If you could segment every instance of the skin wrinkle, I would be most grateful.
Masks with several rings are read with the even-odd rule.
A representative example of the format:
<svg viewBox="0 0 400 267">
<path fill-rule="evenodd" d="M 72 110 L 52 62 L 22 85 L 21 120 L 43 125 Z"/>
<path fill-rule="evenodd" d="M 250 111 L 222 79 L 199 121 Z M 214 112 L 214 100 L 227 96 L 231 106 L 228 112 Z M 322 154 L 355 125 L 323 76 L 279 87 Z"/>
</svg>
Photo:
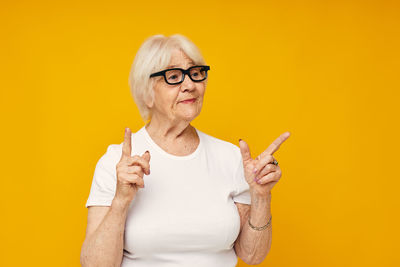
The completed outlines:
<svg viewBox="0 0 400 267">
<path fill-rule="evenodd" d="M 257 217 L 266 218 L 270 219 L 270 204 L 271 196 L 264 198 L 252 197 L 252 205 L 239 204 L 239 210 L 242 210 L 243 223 L 243 227 L 241 230 L 237 240 L 235 244 L 235 250 L 238 256 L 244 261 L 248 264 L 258 264 L 262 262 L 265 258 L 269 251 L 271 246 L 272 236 L 272 224 L 267 229 L 260 231 L 255 230 L 250 227 L 247 221 L 251 212 L 260 215 Z M 254 215 L 251 215 L 251 223 L 257 226 L 265 225 L 268 222 L 266 221 L 255 224 Z M 263 212 L 259 212 L 260 209 Z M 268 215 L 266 215 L 266 210 Z"/>
<path fill-rule="evenodd" d="M 238 257 L 248 264 L 259 264 L 264 260 L 270 249 L 272 232 L 271 225 L 266 229 L 259 231 L 252 229 L 248 223 L 249 215 L 251 219 L 251 223 L 255 226 L 262 226 L 267 223 L 271 215 L 270 209 L 271 195 L 270 190 L 267 194 L 263 193 L 260 193 L 251 186 L 250 187 L 251 205 L 239 203 L 235 203 L 238 209 L 241 220 L 241 229 L 238 237 L 235 243 L 235 250 Z M 255 161 L 251 160 L 250 154 L 246 155 L 246 153 L 242 146 L 240 146 L 243 159 L 243 163 L 245 168 L 245 175 L 247 183 L 253 179 L 255 174 L 252 171 L 259 161 L 259 158 Z"/>
<path fill-rule="evenodd" d="M 158 77 L 153 89 L 155 98 L 146 102 L 146 104 L 152 111 L 152 117 L 150 121 L 145 127 L 151 137 L 162 149 L 171 154 L 178 156 L 184 156 L 190 154 L 195 151 L 200 141 L 196 131 L 190 122 L 200 114 L 205 92 L 205 82 L 193 82 L 189 77 L 185 76 L 185 80 L 181 84 L 175 85 L 170 85 L 165 82 L 163 77 Z M 182 50 L 176 49 L 172 51 L 170 66 L 186 69 L 195 64 Z M 180 101 L 190 98 L 197 98 L 195 102 L 190 104 L 179 103 Z"/>
<path fill-rule="evenodd" d="M 192 153 L 197 147 L 199 140 L 194 128 L 189 123 L 200 114 L 206 84 L 202 82 L 196 83 L 191 81 L 189 77 L 185 77 L 185 81 L 177 85 L 167 85 L 163 79 L 158 79 L 154 87 L 156 97 L 153 102 L 147 103 L 153 115 L 147 129 L 150 135 L 155 142 L 167 152 L 176 155 L 186 155 Z M 252 264 L 262 262 L 269 250 L 269 246 L 271 239 L 270 230 L 258 231 L 254 230 L 247 224 L 248 216 L 251 212 L 251 219 L 253 224 L 257 226 L 265 225 L 268 222 L 262 223 L 271 216 L 265 212 L 269 209 L 269 203 L 256 194 L 252 194 L 252 206 L 240 203 L 235 203 L 238 209 L 241 220 L 241 230 L 238 238 L 235 243 L 237 256 L 247 263 Z M 176 50 L 172 53 L 170 65 L 185 69 L 191 66 L 191 59 L 184 53 L 180 50 Z M 196 103 L 187 105 L 177 102 L 193 97 L 197 97 Z"/>
<path fill-rule="evenodd" d="M 196 131 L 190 124 L 200 113 L 202 107 L 207 81 L 199 82 L 193 82 L 187 75 L 184 81 L 177 85 L 170 85 L 165 82 L 163 77 L 154 77 L 154 99 L 147 99 L 146 104 L 151 111 L 152 117 L 149 123 L 145 126 L 148 133 L 155 143 L 167 152 L 177 156 L 183 156 L 193 153 L 198 146 L 200 141 Z M 111 207 L 89 207 L 87 237 L 84 242 L 81 254 L 81 266 L 120 266 L 122 259 L 123 243 L 127 209 L 129 205 L 123 200 L 114 197 Z M 236 203 L 240 218 L 240 231 L 234 247 L 237 256 L 248 264 L 260 264 L 270 250 L 272 231 L 271 227 L 262 231 L 257 231 L 251 228 L 247 222 L 250 215 L 253 226 L 261 226 L 266 224 L 271 215 L 270 208 L 271 194 L 259 195 L 250 186 L 251 205 Z M 185 69 L 191 66 L 191 60 L 182 50 L 176 49 L 172 52 L 170 64 L 180 68 Z M 190 104 L 179 103 L 179 101 L 195 97 L 196 101 Z M 245 176 L 249 184 L 253 182 L 248 179 L 249 175 Z"/>
<path fill-rule="evenodd" d="M 249 147 L 246 141 L 239 138 L 239 145 L 242 156 L 245 178 L 247 183 L 249 184 L 251 200 L 250 212 L 248 216 L 242 211 L 249 208 L 238 206 L 239 213 L 241 214 L 241 218 L 250 218 L 251 224 L 257 227 L 265 226 L 271 217 L 271 189 L 279 180 L 281 176 L 281 170 L 274 160 L 273 153 L 277 151 L 281 144 L 290 136 L 290 132 L 286 132 L 282 134 L 271 144 L 260 155 L 253 159 L 251 155 Z M 246 223 L 241 230 L 237 242 L 236 254 L 249 264 L 258 264 L 262 262 L 270 250 L 272 239 L 272 230 L 270 225 L 265 229 L 259 231 L 252 228 L 249 223 Z M 266 171 L 262 171 L 267 164 L 276 164 L 272 176 Z M 267 171 L 269 168 L 265 168 Z"/>
</svg>

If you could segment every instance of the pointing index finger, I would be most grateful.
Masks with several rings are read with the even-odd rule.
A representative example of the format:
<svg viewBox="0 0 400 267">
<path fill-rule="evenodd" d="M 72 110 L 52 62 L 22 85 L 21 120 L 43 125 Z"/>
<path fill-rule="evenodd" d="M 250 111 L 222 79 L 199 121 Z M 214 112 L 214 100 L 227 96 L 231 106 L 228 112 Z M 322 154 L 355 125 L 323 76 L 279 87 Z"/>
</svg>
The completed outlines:
<svg viewBox="0 0 400 267">
<path fill-rule="evenodd" d="M 121 158 L 126 158 L 131 156 L 131 131 L 128 127 L 126 128 L 125 129 L 125 133 L 123 145 L 122 150 L 122 154 Z"/>
<path fill-rule="evenodd" d="M 286 132 L 282 134 L 262 153 L 262 157 L 263 156 L 267 154 L 271 155 L 277 151 L 282 143 L 290 136 L 290 132 Z"/>
</svg>

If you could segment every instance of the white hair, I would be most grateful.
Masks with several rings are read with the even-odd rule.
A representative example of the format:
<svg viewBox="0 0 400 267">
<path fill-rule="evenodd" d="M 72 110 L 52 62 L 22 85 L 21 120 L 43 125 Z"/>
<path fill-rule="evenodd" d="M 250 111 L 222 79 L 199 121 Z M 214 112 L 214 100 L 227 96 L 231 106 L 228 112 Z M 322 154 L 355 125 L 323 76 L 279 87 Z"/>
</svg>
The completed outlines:
<svg viewBox="0 0 400 267">
<path fill-rule="evenodd" d="M 177 48 L 182 50 L 196 65 L 206 65 L 205 61 L 196 45 L 186 37 L 179 34 L 175 34 L 168 37 L 161 34 L 157 34 L 147 38 L 143 43 L 139 49 L 132 64 L 129 76 L 129 84 L 131 93 L 138 108 L 141 116 L 144 121 L 149 120 L 152 116 L 151 111 L 147 106 L 144 99 L 153 100 L 154 98 L 154 94 L 153 87 L 155 79 L 149 79 L 150 74 L 164 69 L 169 65 L 171 57 L 172 51 Z"/>
</svg>

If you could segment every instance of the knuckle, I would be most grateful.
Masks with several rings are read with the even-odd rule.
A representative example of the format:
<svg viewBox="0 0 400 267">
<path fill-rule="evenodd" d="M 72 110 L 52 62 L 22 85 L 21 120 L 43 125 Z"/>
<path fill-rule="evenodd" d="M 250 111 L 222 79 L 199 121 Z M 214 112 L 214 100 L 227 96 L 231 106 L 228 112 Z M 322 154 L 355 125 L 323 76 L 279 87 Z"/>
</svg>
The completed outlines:
<svg viewBox="0 0 400 267">
<path fill-rule="evenodd" d="M 117 179 L 120 181 L 124 181 L 125 179 L 125 173 L 124 172 L 121 172 L 117 173 Z"/>
<path fill-rule="evenodd" d="M 143 174 L 143 170 L 139 167 L 140 169 L 134 173 L 139 177 L 142 178 L 144 173 Z"/>
<path fill-rule="evenodd" d="M 135 161 L 136 160 L 132 157 L 130 157 L 129 160 L 128 158 L 126 162 L 128 166 L 129 165 L 130 165 L 134 163 Z"/>
<path fill-rule="evenodd" d="M 135 183 L 139 185 L 142 185 L 144 182 L 142 178 L 140 177 L 141 176 L 135 175 L 134 182 Z"/>
<path fill-rule="evenodd" d="M 251 166 L 249 163 L 246 167 L 245 165 L 245 170 L 248 171 L 253 171 L 253 170 L 256 166 L 257 165 Z"/>
<path fill-rule="evenodd" d="M 138 178 L 138 175 L 136 174 L 129 174 L 128 176 L 127 174 L 126 180 L 130 182 L 131 183 L 136 183 Z"/>
<path fill-rule="evenodd" d="M 122 167 L 128 165 L 130 161 L 130 158 L 123 158 L 125 159 L 121 159 L 118 163 L 117 165 Z"/>
<path fill-rule="evenodd" d="M 129 173 L 136 173 L 140 171 L 140 167 L 138 166 L 130 166 L 128 169 Z"/>
<path fill-rule="evenodd" d="M 141 157 L 137 155 L 135 155 L 131 158 L 135 161 L 140 161 Z"/>
</svg>

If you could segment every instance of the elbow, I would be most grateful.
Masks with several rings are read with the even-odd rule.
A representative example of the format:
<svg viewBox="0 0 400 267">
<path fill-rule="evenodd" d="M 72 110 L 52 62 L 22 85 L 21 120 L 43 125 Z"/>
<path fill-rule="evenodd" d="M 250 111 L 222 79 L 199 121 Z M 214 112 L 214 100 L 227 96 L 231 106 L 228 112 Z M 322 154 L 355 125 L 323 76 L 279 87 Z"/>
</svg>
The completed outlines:
<svg viewBox="0 0 400 267">
<path fill-rule="evenodd" d="M 105 266 L 109 267 L 110 266 L 117 267 L 121 266 L 122 261 L 122 257 L 120 260 L 116 261 L 109 257 L 101 257 L 101 254 L 97 253 L 92 253 L 91 249 L 90 248 L 90 244 L 87 244 L 85 240 L 82 246 L 80 254 L 80 263 L 82 267 L 98 267 Z"/>
<path fill-rule="evenodd" d="M 82 267 L 86 267 L 103 266 L 103 265 L 96 262 L 94 258 L 89 257 L 88 253 L 83 249 L 81 250 L 80 259 L 80 263 Z"/>
<path fill-rule="evenodd" d="M 248 254 L 244 261 L 249 265 L 257 265 L 262 263 L 265 259 L 268 253 L 268 251 L 267 251 L 263 254 L 255 254 L 257 255 L 252 254 Z"/>
<path fill-rule="evenodd" d="M 88 267 L 88 265 L 85 260 L 84 258 L 85 256 L 81 251 L 80 258 L 80 265 L 83 267 Z"/>
<path fill-rule="evenodd" d="M 89 252 L 85 241 L 82 246 L 80 254 L 80 263 L 82 267 L 85 267 L 100 266 L 95 264 L 97 263 L 94 262 L 92 257 L 90 257 L 90 253 Z"/>
<path fill-rule="evenodd" d="M 249 262 L 248 264 L 251 265 L 257 265 L 262 263 L 264 259 L 258 261 L 257 260 Z"/>
<path fill-rule="evenodd" d="M 87 267 L 102 266 L 98 264 L 93 262 L 94 261 L 88 258 L 86 253 L 82 252 L 81 251 L 80 259 L 80 263 L 82 267 Z"/>
<path fill-rule="evenodd" d="M 244 257 L 240 257 L 246 264 L 251 265 L 256 265 L 260 264 L 265 260 L 263 259 L 258 259 L 247 257 L 248 258 Z"/>
<path fill-rule="evenodd" d="M 249 265 L 257 265 L 262 263 L 266 257 L 266 255 L 262 256 L 258 256 L 251 253 L 242 251 L 235 246 L 236 253 L 239 258 L 244 262 Z"/>
<path fill-rule="evenodd" d="M 85 242 L 82 246 L 80 254 L 80 263 L 82 267 L 89 267 L 89 265 L 87 259 L 87 254 L 85 248 Z"/>
</svg>

